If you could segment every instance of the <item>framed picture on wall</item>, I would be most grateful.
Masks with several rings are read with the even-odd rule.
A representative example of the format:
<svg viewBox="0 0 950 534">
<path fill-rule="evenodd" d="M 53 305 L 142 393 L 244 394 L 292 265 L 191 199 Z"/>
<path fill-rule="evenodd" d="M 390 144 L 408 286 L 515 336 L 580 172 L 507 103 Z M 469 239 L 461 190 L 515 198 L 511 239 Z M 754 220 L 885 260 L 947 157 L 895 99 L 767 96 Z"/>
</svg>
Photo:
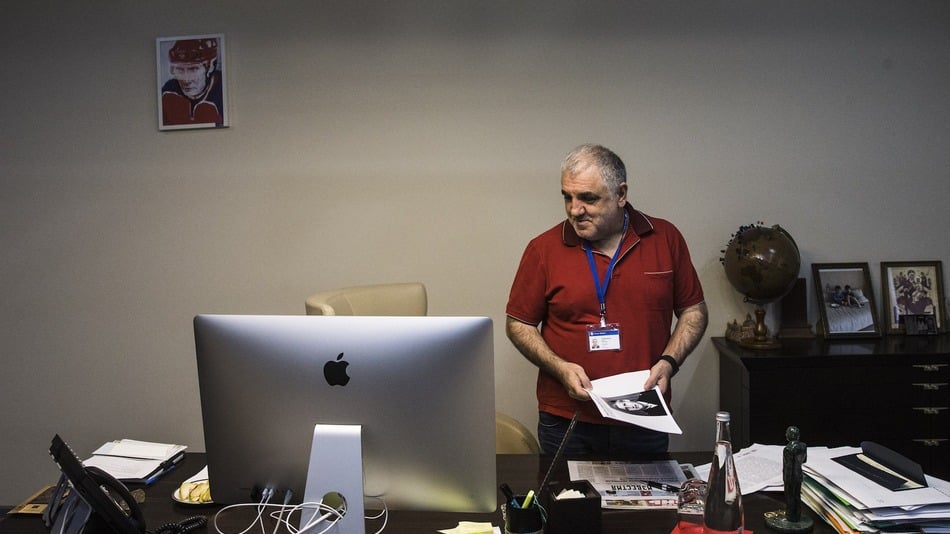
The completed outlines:
<svg viewBox="0 0 950 534">
<path fill-rule="evenodd" d="M 937 331 L 943 331 L 945 327 L 944 293 L 942 278 L 942 263 L 938 261 L 881 262 L 881 280 L 887 333 L 906 333 L 906 316 L 923 315 L 933 316 Z"/>
<path fill-rule="evenodd" d="M 823 335 L 828 338 L 845 337 L 880 337 L 881 333 L 867 263 L 824 263 L 812 265 L 814 284 L 818 299 L 818 307 Z"/>
<path fill-rule="evenodd" d="M 222 128 L 228 126 L 227 93 L 224 60 L 225 45 L 223 33 L 159 38 L 156 41 L 158 92 L 158 117 L 160 130 L 207 128 Z"/>
</svg>

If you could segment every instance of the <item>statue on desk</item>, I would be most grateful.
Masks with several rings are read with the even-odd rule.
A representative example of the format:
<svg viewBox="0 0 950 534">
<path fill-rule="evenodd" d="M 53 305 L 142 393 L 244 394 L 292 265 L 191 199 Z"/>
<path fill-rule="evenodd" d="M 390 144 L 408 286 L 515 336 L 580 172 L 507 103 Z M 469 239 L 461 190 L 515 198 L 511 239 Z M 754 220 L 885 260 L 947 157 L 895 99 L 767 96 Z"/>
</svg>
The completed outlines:
<svg viewBox="0 0 950 534">
<path fill-rule="evenodd" d="M 803 465 L 807 460 L 807 445 L 800 440 L 800 430 L 795 426 L 789 426 L 786 431 L 786 445 L 783 452 L 783 473 L 784 493 L 787 509 L 764 513 L 766 525 L 773 530 L 783 533 L 806 533 L 811 531 L 813 527 L 813 522 L 811 518 L 802 514 L 801 501 L 801 493 L 803 478 Z"/>
</svg>

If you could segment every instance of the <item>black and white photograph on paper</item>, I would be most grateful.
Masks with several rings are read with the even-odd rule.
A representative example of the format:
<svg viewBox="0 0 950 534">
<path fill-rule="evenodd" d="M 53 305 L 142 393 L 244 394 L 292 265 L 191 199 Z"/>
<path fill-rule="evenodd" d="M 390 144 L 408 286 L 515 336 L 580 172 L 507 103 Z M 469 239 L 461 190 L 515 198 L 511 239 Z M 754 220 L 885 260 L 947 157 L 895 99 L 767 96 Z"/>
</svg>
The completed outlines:
<svg viewBox="0 0 950 534">
<path fill-rule="evenodd" d="M 884 308 L 888 333 L 909 333 L 906 323 L 906 316 L 917 315 L 932 316 L 937 331 L 942 331 L 945 327 L 945 311 L 942 306 L 944 295 L 942 287 L 942 261 L 906 261 L 902 262 L 881 262 L 881 278 Z"/>
<path fill-rule="evenodd" d="M 665 416 L 667 414 L 660 403 L 658 394 L 656 390 L 645 390 L 645 391 L 613 397 L 605 398 L 609 405 L 615 409 L 631 414 L 645 416 Z"/>
<path fill-rule="evenodd" d="M 825 263 L 812 265 L 814 284 L 818 300 L 818 306 L 823 336 L 828 337 L 879 337 L 881 333 L 877 317 L 877 311 L 870 280 L 868 263 Z"/>
<path fill-rule="evenodd" d="M 157 38 L 156 43 L 158 88 L 159 130 L 207 128 L 222 128 L 228 126 L 227 93 L 224 65 L 224 34 L 208 34 L 175 37 Z"/>
<path fill-rule="evenodd" d="M 644 391 L 643 386 L 649 376 L 649 370 L 643 370 L 618 374 L 597 379 L 591 381 L 592 387 L 589 393 L 594 404 L 602 416 L 657 431 L 682 435 L 682 430 L 675 421 L 670 410 L 659 390 L 659 385 Z"/>
</svg>

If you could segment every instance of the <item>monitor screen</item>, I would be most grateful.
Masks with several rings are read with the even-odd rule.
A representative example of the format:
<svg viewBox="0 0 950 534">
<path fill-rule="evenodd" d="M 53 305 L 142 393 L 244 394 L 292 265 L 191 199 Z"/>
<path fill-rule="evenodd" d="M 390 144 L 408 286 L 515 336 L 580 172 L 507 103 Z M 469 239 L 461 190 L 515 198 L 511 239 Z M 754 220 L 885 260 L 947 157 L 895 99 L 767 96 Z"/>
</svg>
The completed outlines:
<svg viewBox="0 0 950 534">
<path fill-rule="evenodd" d="M 493 342 L 491 318 L 483 317 L 403 317 L 198 315 L 194 320 L 196 351 L 204 433 L 212 498 L 219 503 L 256 502 L 255 490 L 291 488 L 296 503 L 303 497 L 315 424 L 361 425 L 365 497 L 381 497 L 390 509 L 487 512 L 496 509 Z"/>
</svg>

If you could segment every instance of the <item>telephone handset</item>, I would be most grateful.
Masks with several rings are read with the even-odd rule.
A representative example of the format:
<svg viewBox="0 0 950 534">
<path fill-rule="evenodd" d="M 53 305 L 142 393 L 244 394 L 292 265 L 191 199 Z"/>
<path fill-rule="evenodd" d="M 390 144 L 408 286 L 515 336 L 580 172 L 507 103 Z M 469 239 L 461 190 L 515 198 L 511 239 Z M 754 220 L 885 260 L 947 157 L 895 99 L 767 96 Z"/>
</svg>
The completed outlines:
<svg viewBox="0 0 950 534">
<path fill-rule="evenodd" d="M 52 534 L 80 534 L 89 521 L 100 520 L 118 534 L 145 534 L 145 524 L 141 510 L 126 486 L 104 471 L 96 467 L 86 467 L 58 434 L 52 440 L 49 452 L 54 461 L 61 468 L 62 476 L 44 516 L 47 526 L 52 527 Z"/>
</svg>

